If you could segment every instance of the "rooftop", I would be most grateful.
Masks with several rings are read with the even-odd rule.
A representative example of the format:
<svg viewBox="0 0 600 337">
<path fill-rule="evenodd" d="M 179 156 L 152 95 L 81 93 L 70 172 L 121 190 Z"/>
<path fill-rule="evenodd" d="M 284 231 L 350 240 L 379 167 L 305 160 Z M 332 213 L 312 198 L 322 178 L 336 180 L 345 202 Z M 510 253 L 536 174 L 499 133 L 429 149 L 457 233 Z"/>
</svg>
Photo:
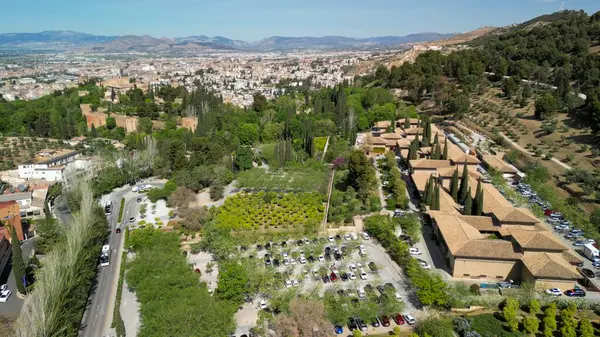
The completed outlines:
<svg viewBox="0 0 600 337">
<path fill-rule="evenodd" d="M 60 150 L 51 150 L 43 150 L 38 153 L 35 157 L 24 162 L 20 165 L 35 164 L 49 164 L 78 154 L 80 152 L 66 149 Z"/>
<path fill-rule="evenodd" d="M 573 266 L 565 259 L 561 253 L 533 252 L 527 252 L 522 259 L 523 264 L 530 272 L 534 277 L 550 279 L 578 279 L 581 277 L 574 266 Z"/>
</svg>

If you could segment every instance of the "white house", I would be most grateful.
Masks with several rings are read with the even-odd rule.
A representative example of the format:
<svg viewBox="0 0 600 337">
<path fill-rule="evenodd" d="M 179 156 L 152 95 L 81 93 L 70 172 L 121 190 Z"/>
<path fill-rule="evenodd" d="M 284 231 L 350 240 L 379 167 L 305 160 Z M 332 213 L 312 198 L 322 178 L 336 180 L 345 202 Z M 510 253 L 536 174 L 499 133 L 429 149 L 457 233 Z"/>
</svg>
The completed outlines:
<svg viewBox="0 0 600 337">
<path fill-rule="evenodd" d="M 19 178 L 26 179 L 37 179 L 51 181 L 59 181 L 63 179 L 63 173 L 65 166 L 81 155 L 78 151 L 65 150 L 61 151 L 46 149 L 41 151 L 40 151 L 36 157 L 23 163 L 18 165 L 18 170 Z"/>
</svg>

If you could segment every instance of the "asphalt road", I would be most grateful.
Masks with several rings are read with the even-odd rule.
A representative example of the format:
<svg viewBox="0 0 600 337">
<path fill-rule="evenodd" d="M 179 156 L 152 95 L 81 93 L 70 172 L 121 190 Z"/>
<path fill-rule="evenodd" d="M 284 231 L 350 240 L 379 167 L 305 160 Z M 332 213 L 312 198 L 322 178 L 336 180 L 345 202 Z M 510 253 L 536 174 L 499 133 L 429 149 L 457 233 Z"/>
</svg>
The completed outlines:
<svg viewBox="0 0 600 337">
<path fill-rule="evenodd" d="M 124 237 L 123 234 L 129 218 L 137 213 L 137 204 L 136 199 L 139 194 L 131 192 L 132 186 L 126 186 L 115 189 L 110 195 L 101 197 L 101 203 L 104 204 L 108 200 L 113 201 L 113 209 L 112 214 L 107 215 L 110 231 L 109 238 L 107 244 L 111 246 L 110 266 L 100 267 L 95 284 L 89 297 L 87 307 L 82 320 L 79 336 L 86 337 L 101 337 L 106 336 L 109 332 L 112 321 L 120 263 L 118 261 L 121 255 Z M 123 219 L 122 223 L 118 223 L 118 216 L 120 205 L 120 199 L 126 197 L 123 215 Z M 145 182 L 157 187 L 162 187 L 163 183 L 149 182 Z M 116 228 L 121 228 L 123 233 L 119 234 L 115 232 Z M 60 220 L 61 215 L 57 214 Z"/>
</svg>

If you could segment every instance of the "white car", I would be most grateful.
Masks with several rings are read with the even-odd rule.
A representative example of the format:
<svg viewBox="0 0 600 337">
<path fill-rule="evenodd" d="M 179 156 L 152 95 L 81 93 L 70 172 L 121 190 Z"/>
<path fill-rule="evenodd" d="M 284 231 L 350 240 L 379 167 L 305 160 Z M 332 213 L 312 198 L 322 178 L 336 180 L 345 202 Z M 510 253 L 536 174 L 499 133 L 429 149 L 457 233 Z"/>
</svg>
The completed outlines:
<svg viewBox="0 0 600 337">
<path fill-rule="evenodd" d="M 405 320 L 409 325 L 413 325 L 416 324 L 416 320 L 411 313 L 407 313 L 403 314 Z"/>
<path fill-rule="evenodd" d="M 352 280 L 356 280 L 357 278 L 356 274 L 353 272 L 349 272 L 348 275 L 349 279 Z"/>
<path fill-rule="evenodd" d="M 369 234 L 365 232 L 364 233 L 363 231 L 362 236 L 364 240 L 369 240 L 370 238 Z"/>
<path fill-rule="evenodd" d="M 357 271 L 357 267 L 353 264 L 349 264 L 348 267 L 351 272 L 355 272 Z"/>
<path fill-rule="evenodd" d="M 293 281 L 292 279 L 292 285 L 295 286 L 299 286 L 299 282 L 298 281 L 294 279 Z"/>
<path fill-rule="evenodd" d="M 395 297 L 398 301 L 402 300 L 402 296 L 397 292 L 395 293 Z"/>
<path fill-rule="evenodd" d="M 409 251 L 410 255 L 420 255 L 423 253 L 417 248 L 409 248 Z"/>
<path fill-rule="evenodd" d="M 129 220 L 130 224 L 131 223 L 135 222 L 135 217 L 130 217 Z"/>
<path fill-rule="evenodd" d="M 365 293 L 364 289 L 360 288 L 357 290 L 358 296 L 359 298 L 363 298 L 366 297 L 366 291 Z"/>
<path fill-rule="evenodd" d="M 360 271 L 360 277 L 362 280 L 366 280 L 367 278 L 367 274 L 362 268 Z"/>
<path fill-rule="evenodd" d="M 0 293 L 0 302 L 3 303 L 7 302 L 8 298 L 10 297 L 12 293 L 11 290 L 10 290 L 7 289 L 1 292 Z"/>
<path fill-rule="evenodd" d="M 299 259 L 299 261 L 301 264 L 305 264 L 307 261 L 305 257 L 301 256 Z"/>
<path fill-rule="evenodd" d="M 293 258 L 291 258 L 290 261 L 291 264 L 294 265 L 296 264 L 296 260 Z"/>
<path fill-rule="evenodd" d="M 134 186 L 132 189 L 133 192 L 138 192 L 140 191 L 140 187 L 138 186 Z"/>
<path fill-rule="evenodd" d="M 265 300 L 261 300 L 259 303 L 261 309 L 263 310 L 267 309 L 267 305 Z"/>
<path fill-rule="evenodd" d="M 422 260 L 418 260 L 420 265 L 423 269 L 431 269 L 431 267 L 427 262 Z"/>
<path fill-rule="evenodd" d="M 352 232 L 351 231 L 350 235 L 353 240 L 357 240 L 358 239 L 358 235 L 356 233 Z"/>
<path fill-rule="evenodd" d="M 562 292 L 561 289 L 557 288 L 550 288 L 545 291 L 547 295 L 548 294 L 554 296 L 562 296 Z"/>
<path fill-rule="evenodd" d="M 3 284 L 1 285 L 0 286 L 0 292 L 2 292 L 8 290 L 8 288 L 7 284 Z"/>
<path fill-rule="evenodd" d="M 344 235 L 344 238 L 346 241 L 350 241 L 352 239 L 350 235 L 350 233 L 349 235 L 348 233 Z"/>
<path fill-rule="evenodd" d="M 321 256 L 318 256 L 318 261 L 320 262 L 324 262 L 325 260 L 323 255 L 319 255 Z"/>
<path fill-rule="evenodd" d="M 290 280 L 286 280 L 285 283 L 285 287 L 287 288 L 291 288 L 292 286 L 292 281 Z"/>
<path fill-rule="evenodd" d="M 329 236 L 328 239 L 329 242 L 334 242 L 335 241 L 334 236 Z"/>
</svg>

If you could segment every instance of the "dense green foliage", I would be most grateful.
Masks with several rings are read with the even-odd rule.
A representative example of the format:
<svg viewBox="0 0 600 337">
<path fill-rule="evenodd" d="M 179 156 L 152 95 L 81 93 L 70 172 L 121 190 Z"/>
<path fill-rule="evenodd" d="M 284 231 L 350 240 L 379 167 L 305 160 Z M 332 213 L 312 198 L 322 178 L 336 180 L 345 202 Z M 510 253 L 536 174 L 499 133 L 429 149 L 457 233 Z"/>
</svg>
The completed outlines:
<svg viewBox="0 0 600 337">
<path fill-rule="evenodd" d="M 148 228 L 134 231 L 130 237 L 130 245 L 136 253 L 136 259 L 129 264 L 126 276 L 129 285 L 135 290 L 137 298 L 140 303 L 141 326 L 137 336 L 227 336 L 232 332 L 235 326 L 233 315 L 237 308 L 235 303 L 215 298 L 209 294 L 205 284 L 199 282 L 198 276 L 188 265 L 185 257 L 180 250 L 179 237 L 176 233 L 163 233 L 157 230 Z"/>
<path fill-rule="evenodd" d="M 262 191 L 257 193 L 240 193 L 227 199 L 223 205 L 218 209 L 215 219 L 220 227 L 237 230 L 244 230 L 276 228 L 304 228 L 308 231 L 314 231 L 323 218 L 324 206 L 321 194 L 303 192 L 282 194 L 274 192 L 266 192 Z"/>
<path fill-rule="evenodd" d="M 19 241 L 15 227 L 10 229 L 11 241 L 11 248 L 12 252 L 11 257 L 11 261 L 13 273 L 17 287 L 18 291 L 23 294 L 26 294 L 26 289 L 23 283 L 23 279 L 25 276 L 25 262 L 23 259 L 22 251 L 19 242 Z"/>
</svg>

